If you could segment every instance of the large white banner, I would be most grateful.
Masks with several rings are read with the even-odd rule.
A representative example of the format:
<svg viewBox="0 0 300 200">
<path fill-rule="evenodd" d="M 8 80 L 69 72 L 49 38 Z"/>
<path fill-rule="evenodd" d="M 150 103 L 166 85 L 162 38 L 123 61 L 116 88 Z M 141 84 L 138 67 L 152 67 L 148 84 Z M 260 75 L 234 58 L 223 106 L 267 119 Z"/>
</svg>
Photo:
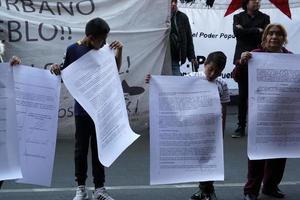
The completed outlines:
<svg viewBox="0 0 300 200">
<path fill-rule="evenodd" d="M 122 66 L 120 72 L 120 76 L 125 95 L 127 110 L 134 128 L 137 129 L 147 127 L 148 108 L 147 91 L 144 81 L 145 74 L 160 74 L 165 56 L 167 45 L 169 28 L 170 2 L 165 0 L 146 1 L 134 0 L 57 0 L 51 1 L 29 0 L 24 1 L 18 0 L 12 1 L 0 0 L 0 40 L 5 40 L 6 50 L 5 60 L 7 60 L 13 55 L 21 56 L 23 64 L 35 66 L 41 66 L 47 69 L 53 63 L 58 63 L 62 62 L 63 56 L 68 45 L 69 45 L 84 37 L 84 31 L 86 22 L 95 17 L 100 17 L 106 20 L 111 28 L 111 32 L 108 38 L 108 42 L 112 41 L 116 39 L 124 43 Z M 60 109 L 58 114 L 60 119 L 59 130 L 59 134 L 70 135 L 74 133 L 74 117 L 73 99 L 69 94 L 63 85 L 62 90 Z"/>
<path fill-rule="evenodd" d="M 253 57 L 249 62 L 249 111 L 248 142 L 248 155 L 251 160 L 267 159 L 274 158 L 300 158 L 300 153 L 299 149 L 300 145 L 300 138 L 299 134 L 300 124 L 300 70 L 299 66 L 300 62 L 300 55 L 269 53 L 253 53 Z"/>
<path fill-rule="evenodd" d="M 200 64 L 204 62 L 206 56 L 213 51 L 223 51 L 227 56 L 227 64 L 225 69 L 222 74 L 222 78 L 225 79 L 229 87 L 233 93 L 236 93 L 237 85 L 231 77 L 231 72 L 234 66 L 233 60 L 236 42 L 233 32 L 233 15 L 243 11 L 239 5 L 241 1 L 239 0 L 220 0 L 210 1 L 196 0 L 190 1 L 186 0 L 178 1 L 179 2 L 184 2 L 179 4 L 179 10 L 187 14 L 189 18 L 193 35 L 196 56 L 200 59 Z M 281 0 L 283 1 L 261 0 L 261 11 L 269 15 L 270 17 L 271 23 L 280 23 L 284 25 L 288 33 L 288 43 L 287 48 L 295 53 L 300 53 L 300 42 L 299 38 L 300 32 L 300 2 L 297 0 Z M 181 71 L 189 71 L 192 69 L 184 67 Z M 199 68 L 203 68 L 202 64 Z"/>
</svg>

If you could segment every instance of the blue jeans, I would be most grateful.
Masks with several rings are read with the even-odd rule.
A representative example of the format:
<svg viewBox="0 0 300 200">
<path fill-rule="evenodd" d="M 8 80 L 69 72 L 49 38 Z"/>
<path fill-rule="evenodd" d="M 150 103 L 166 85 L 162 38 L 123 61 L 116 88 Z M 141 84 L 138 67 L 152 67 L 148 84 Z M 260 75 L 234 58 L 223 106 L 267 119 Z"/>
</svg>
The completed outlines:
<svg viewBox="0 0 300 200">
<path fill-rule="evenodd" d="M 182 75 L 180 71 L 180 67 L 179 62 L 175 61 L 172 61 L 172 74 L 175 76 L 181 76 Z"/>
</svg>

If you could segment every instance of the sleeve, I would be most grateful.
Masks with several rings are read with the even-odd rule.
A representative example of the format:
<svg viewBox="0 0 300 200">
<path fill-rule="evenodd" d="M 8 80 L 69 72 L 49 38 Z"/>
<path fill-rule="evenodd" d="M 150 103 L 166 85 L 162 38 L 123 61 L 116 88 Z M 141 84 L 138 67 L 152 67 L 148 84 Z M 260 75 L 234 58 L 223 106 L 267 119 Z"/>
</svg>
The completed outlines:
<svg viewBox="0 0 300 200">
<path fill-rule="evenodd" d="M 260 34 L 259 29 L 257 27 L 245 28 L 241 29 L 236 27 L 238 25 L 242 25 L 243 27 L 242 19 L 241 21 L 241 17 L 238 13 L 237 15 L 234 15 L 233 22 L 233 32 L 234 34 L 237 38 L 246 40 L 250 37 L 251 38 L 255 36 L 256 37 Z"/>
<path fill-rule="evenodd" d="M 185 27 L 186 31 L 187 43 L 187 56 L 189 61 L 192 61 L 190 60 L 195 59 L 195 55 L 193 42 L 192 33 L 189 20 L 187 16 L 185 16 Z"/>
<path fill-rule="evenodd" d="M 220 93 L 220 99 L 221 103 L 226 103 L 230 102 L 230 97 L 228 87 L 226 82 L 222 81 L 222 91 Z"/>
<path fill-rule="evenodd" d="M 265 14 L 265 21 L 263 29 L 265 29 L 267 25 L 271 24 L 270 23 L 270 16 Z"/>
<path fill-rule="evenodd" d="M 68 47 L 64 56 L 62 65 L 61 70 L 65 69 L 70 63 L 71 65 L 70 60 L 70 50 Z"/>
</svg>

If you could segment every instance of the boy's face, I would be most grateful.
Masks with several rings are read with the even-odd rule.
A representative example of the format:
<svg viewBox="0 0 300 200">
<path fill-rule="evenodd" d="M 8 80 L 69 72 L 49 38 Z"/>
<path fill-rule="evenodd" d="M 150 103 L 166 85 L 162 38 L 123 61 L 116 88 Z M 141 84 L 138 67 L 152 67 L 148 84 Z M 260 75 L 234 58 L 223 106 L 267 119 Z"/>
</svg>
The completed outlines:
<svg viewBox="0 0 300 200">
<path fill-rule="evenodd" d="M 204 65 L 204 72 L 208 81 L 214 81 L 215 79 L 221 75 L 222 71 L 222 70 L 217 67 L 216 66 L 213 62 L 211 62 L 209 63 Z"/>
<path fill-rule="evenodd" d="M 90 45 L 96 50 L 98 50 L 103 47 L 106 43 L 107 34 L 102 35 L 97 37 L 90 36 Z"/>
</svg>

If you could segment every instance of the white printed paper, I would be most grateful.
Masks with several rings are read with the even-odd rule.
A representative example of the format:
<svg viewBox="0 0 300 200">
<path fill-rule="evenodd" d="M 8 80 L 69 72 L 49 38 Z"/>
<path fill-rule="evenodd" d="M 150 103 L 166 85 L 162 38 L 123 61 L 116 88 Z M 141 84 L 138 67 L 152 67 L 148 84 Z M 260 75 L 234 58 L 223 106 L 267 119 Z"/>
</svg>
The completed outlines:
<svg viewBox="0 0 300 200">
<path fill-rule="evenodd" d="M 133 143 L 139 136 L 132 131 L 129 125 L 128 117 L 124 99 L 124 96 L 117 70 L 114 53 L 107 45 L 98 51 L 92 50 L 70 65 L 62 71 L 62 78 L 67 88 L 71 94 L 87 112 L 90 115 L 94 122 L 96 130 L 99 160 L 104 166 L 109 167 L 125 149 Z"/>
<path fill-rule="evenodd" d="M 300 158 L 300 134 L 299 136 L 300 125 L 300 55 L 269 53 L 254 53 L 249 63 L 249 115 L 248 138 L 248 155 L 251 160 L 278 158 Z"/>
<path fill-rule="evenodd" d="M 60 89 L 61 82 L 59 77 L 53 75 L 47 70 L 25 66 L 17 66 L 13 68 L 15 83 L 17 117 L 17 124 L 18 134 L 20 138 L 20 147 L 21 163 L 23 176 L 24 177 L 17 182 L 47 186 L 51 186 L 52 175 L 55 153 L 58 117 Z"/>
<path fill-rule="evenodd" d="M 150 180 L 151 185 L 203 181 L 224 180 L 223 142 L 222 133 L 221 105 L 217 85 L 196 77 L 158 76 L 152 76 L 150 83 Z"/>
<path fill-rule="evenodd" d="M 18 139 L 16 127 L 16 109 L 15 96 L 13 75 L 11 65 L 10 67 L 8 63 L 0 64 L 0 161 L 0 180 L 17 179 L 22 177 L 20 160 L 18 144 Z"/>
</svg>

